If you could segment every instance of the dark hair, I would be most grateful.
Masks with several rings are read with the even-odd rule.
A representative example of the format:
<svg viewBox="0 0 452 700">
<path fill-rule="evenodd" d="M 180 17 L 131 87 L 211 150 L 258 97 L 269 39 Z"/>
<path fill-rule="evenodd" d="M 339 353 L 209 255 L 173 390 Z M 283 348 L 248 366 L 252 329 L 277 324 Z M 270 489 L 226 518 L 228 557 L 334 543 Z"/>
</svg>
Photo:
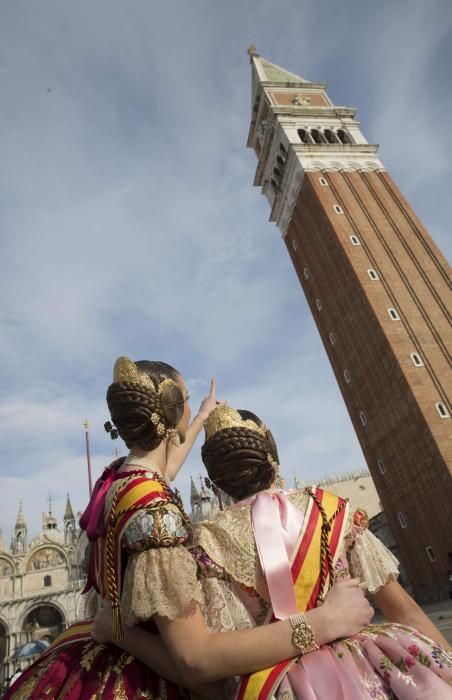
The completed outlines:
<svg viewBox="0 0 452 700">
<path fill-rule="evenodd" d="M 202 458 L 210 480 L 219 488 L 236 500 L 245 498 L 270 487 L 274 480 L 276 473 L 275 466 L 268 461 L 269 454 L 275 462 L 279 463 L 277 448 L 271 431 L 267 429 L 265 437 L 260 433 L 246 427 L 233 426 L 219 431 L 207 440 L 202 447 Z M 250 420 L 260 427 L 265 427 L 260 418 L 255 414 L 246 410 L 237 411 L 244 420 Z"/>
<path fill-rule="evenodd" d="M 155 449 L 166 435 L 158 433 L 156 422 L 163 424 L 165 430 L 176 426 L 182 418 L 185 399 L 179 387 L 174 384 L 164 388 L 160 395 L 154 392 L 146 386 L 130 381 L 113 382 L 109 387 L 107 393 L 107 402 L 112 419 L 120 436 L 129 448 L 137 446 L 147 450 Z M 157 388 L 166 379 L 178 380 L 180 376 L 176 369 L 164 362 L 143 360 L 134 363 L 140 372 L 150 377 Z M 154 421 L 151 416 L 155 419 L 155 413 L 160 421 Z"/>
</svg>

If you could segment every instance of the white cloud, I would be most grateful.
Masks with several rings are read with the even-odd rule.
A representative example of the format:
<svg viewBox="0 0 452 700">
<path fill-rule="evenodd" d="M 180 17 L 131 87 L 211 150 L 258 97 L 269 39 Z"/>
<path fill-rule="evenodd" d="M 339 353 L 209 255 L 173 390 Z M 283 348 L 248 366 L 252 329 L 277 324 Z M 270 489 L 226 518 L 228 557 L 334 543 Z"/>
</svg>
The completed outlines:
<svg viewBox="0 0 452 700">
<path fill-rule="evenodd" d="M 401 5 L 396 2 L 383 19 L 380 37 L 376 38 L 371 55 L 371 66 L 375 80 L 371 131 L 382 142 L 382 154 L 405 175 L 405 187 L 411 190 L 422 187 L 425 182 L 433 178 L 440 178 L 450 172 L 450 156 L 451 150 L 443 136 L 446 123 L 444 118 L 452 106 L 452 98 L 442 82 L 445 76 L 434 61 L 450 34 L 452 19 L 449 3 L 435 0 L 427 5 L 419 1 L 410 3 L 409 12 L 403 12 L 403 32 L 400 31 Z"/>
<path fill-rule="evenodd" d="M 360 109 L 364 132 L 382 141 L 384 161 L 396 165 L 397 179 L 446 251 L 451 249 L 446 206 L 450 182 L 446 121 L 450 101 L 441 82 L 446 77 L 445 36 L 451 18 L 447 2 L 380 3 L 374 8 L 348 0 L 337 14 L 335 6 L 293 0 L 282 7 L 270 1 L 246 3 L 134 3 L 134 11 L 117 1 L 69 5 L 47 0 L 37 6 L 18 0 L 2 11 L 0 58 L 3 100 L 0 115 L 0 232 L 2 255 L 0 263 L 1 445 L 0 487 L 6 498 L 0 524 L 5 529 L 14 523 L 21 495 L 30 523 L 37 527 L 50 488 L 57 499 L 55 509 L 62 514 L 68 487 L 76 507 L 82 507 L 86 496 L 83 419 L 90 418 L 95 472 L 110 460 L 113 446 L 101 428 L 107 416 L 104 398 L 115 356 L 125 353 L 136 359 L 150 357 L 168 360 L 188 376 L 195 408 L 206 390 L 210 376 L 217 374 L 221 396 L 259 412 L 275 431 L 287 477 L 295 470 L 311 477 L 362 466 L 362 455 L 278 231 L 269 223 L 267 204 L 251 186 L 256 160 L 245 148 L 250 106 L 250 76 L 244 49 L 253 41 L 268 58 L 312 80 L 328 79 L 338 103 L 352 98 Z M 199 470 L 199 452 L 194 452 L 178 482 L 187 496 L 190 470 Z"/>
</svg>

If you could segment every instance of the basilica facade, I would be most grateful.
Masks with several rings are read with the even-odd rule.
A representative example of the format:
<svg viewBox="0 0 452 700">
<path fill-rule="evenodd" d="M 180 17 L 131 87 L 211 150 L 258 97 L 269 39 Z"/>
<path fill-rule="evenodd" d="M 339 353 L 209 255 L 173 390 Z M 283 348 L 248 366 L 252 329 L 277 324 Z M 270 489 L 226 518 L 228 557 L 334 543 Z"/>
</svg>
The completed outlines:
<svg viewBox="0 0 452 700">
<path fill-rule="evenodd" d="M 85 534 L 79 528 L 68 496 L 62 526 L 52 513 L 51 499 L 47 514 L 43 515 L 43 529 L 35 538 L 29 539 L 25 515 L 21 503 L 9 548 L 0 535 L 0 687 L 5 680 L 27 667 L 60 632 L 77 619 L 88 617 L 94 611 L 95 601 L 90 594 L 81 595 L 86 582 L 85 565 L 87 541 Z"/>
</svg>

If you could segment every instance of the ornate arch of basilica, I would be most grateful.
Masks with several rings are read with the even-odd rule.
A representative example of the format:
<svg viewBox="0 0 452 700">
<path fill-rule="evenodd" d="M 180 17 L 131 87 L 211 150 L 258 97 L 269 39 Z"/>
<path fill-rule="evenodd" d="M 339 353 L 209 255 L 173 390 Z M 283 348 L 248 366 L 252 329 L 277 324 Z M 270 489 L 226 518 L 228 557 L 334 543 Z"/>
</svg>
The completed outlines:
<svg viewBox="0 0 452 700">
<path fill-rule="evenodd" d="M 94 614 L 97 607 L 96 595 L 81 595 L 86 581 L 85 560 L 87 541 L 85 535 L 79 530 L 68 496 L 62 527 L 52 513 L 50 502 L 48 514 L 43 518 L 43 530 L 29 542 L 28 533 L 22 506 L 20 507 L 10 547 L 6 546 L 0 534 L 0 688 L 3 681 L 29 665 L 36 657 L 60 632 L 77 619 L 82 619 Z"/>
</svg>

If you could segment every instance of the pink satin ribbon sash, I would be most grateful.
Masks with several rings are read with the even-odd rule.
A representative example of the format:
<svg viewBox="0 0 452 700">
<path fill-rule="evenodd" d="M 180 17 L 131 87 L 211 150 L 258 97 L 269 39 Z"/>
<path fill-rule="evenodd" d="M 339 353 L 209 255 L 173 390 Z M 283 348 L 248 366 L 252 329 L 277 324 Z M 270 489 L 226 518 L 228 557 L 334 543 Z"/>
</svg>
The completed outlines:
<svg viewBox="0 0 452 700">
<path fill-rule="evenodd" d="M 256 496 L 251 506 L 251 516 L 254 535 L 261 565 L 268 587 L 273 610 L 275 617 L 279 619 L 285 619 L 298 613 L 290 564 L 290 559 L 299 536 L 303 521 L 305 516 L 289 500 L 284 491 L 277 492 L 262 492 Z"/>
</svg>

